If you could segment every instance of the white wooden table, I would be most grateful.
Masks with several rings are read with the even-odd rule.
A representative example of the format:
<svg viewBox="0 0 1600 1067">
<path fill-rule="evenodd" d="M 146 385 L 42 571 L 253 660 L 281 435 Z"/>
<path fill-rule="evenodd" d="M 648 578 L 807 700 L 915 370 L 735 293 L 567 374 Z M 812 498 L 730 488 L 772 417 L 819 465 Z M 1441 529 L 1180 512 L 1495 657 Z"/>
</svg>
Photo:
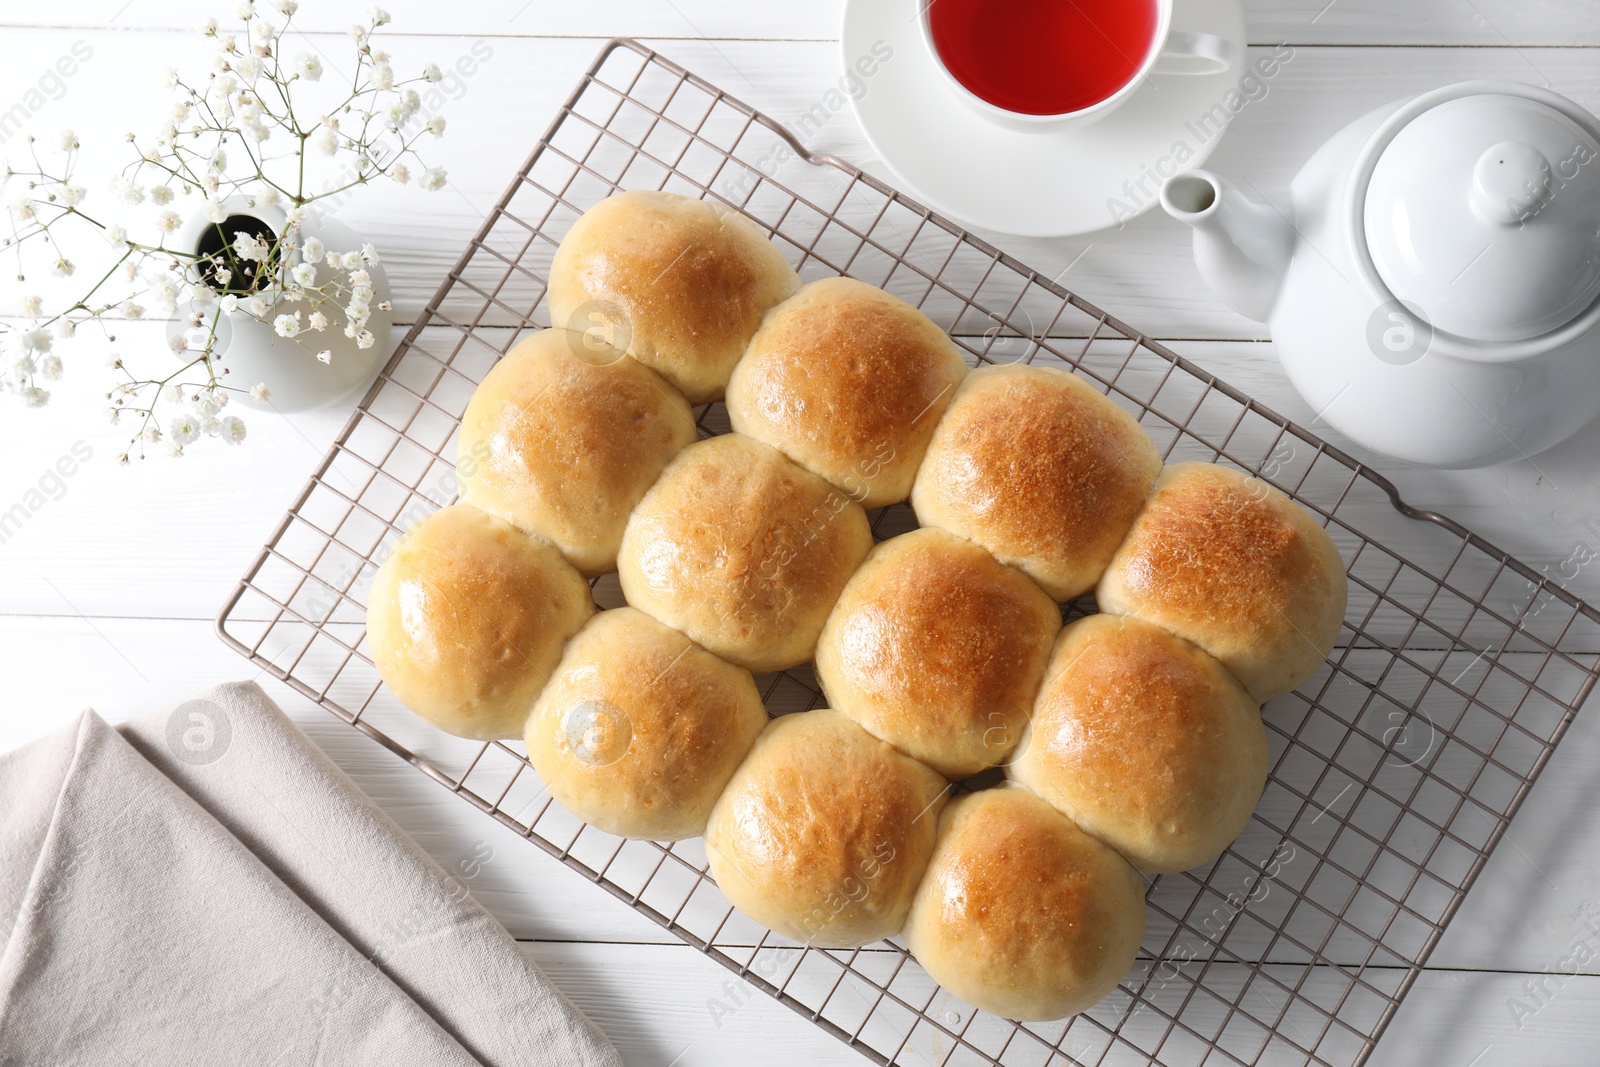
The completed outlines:
<svg viewBox="0 0 1600 1067">
<path fill-rule="evenodd" d="M 82 345 L 50 408 L 35 413 L 0 404 L 0 512 L 23 497 L 80 440 L 94 455 L 0 544 L 0 750 L 54 729 L 87 705 L 116 721 L 252 672 L 212 634 L 212 617 L 346 417 L 343 410 L 285 418 L 255 413 L 246 445 L 116 468 L 122 437 L 99 418 L 107 382 L 100 351 Z M 843 0 L 777 5 L 741 0 L 491 0 L 467 5 L 393 0 L 396 66 L 489 53 L 447 111 L 451 128 L 435 155 L 450 168 L 451 189 L 425 200 L 412 190 L 373 190 L 340 213 L 385 252 L 401 324 L 411 321 L 606 37 L 633 35 L 775 117 L 792 123 L 839 74 L 837 36 Z M 391 815 L 449 868 L 487 841 L 494 854 L 469 887 L 636 1065 L 859 1062 L 853 1053 L 562 867 L 284 687 L 268 680 L 267 690 Z M 1460 1065 L 1595 1063 L 1600 1051 L 1600 958 L 1588 960 L 1578 977 L 1546 978 L 1600 904 L 1600 708 L 1581 715 L 1384 1039 L 1373 1063 Z M 1546 84 L 1600 111 L 1600 3 L 1577 0 L 1249 0 L 1247 11 L 1253 45 L 1293 44 L 1296 57 L 1238 119 L 1209 165 L 1277 196 L 1312 149 L 1351 118 L 1382 102 L 1459 79 L 1494 76 Z M 206 55 L 194 29 L 214 8 L 198 0 L 75 0 L 69 5 L 0 0 L 0 107 L 10 106 L 79 40 L 93 50 L 59 95 L 28 114 L 27 131 L 44 137 L 70 125 L 85 143 L 114 141 L 163 111 L 158 69 Z M 991 239 L 1048 274 L 1067 270 L 1065 284 L 1294 418 L 1313 418 L 1283 379 L 1262 328 L 1227 311 L 1200 282 L 1187 256 L 1188 232 L 1156 214 L 1120 230 L 1071 240 Z M 1554 565 L 1580 544 L 1600 547 L 1600 423 L 1535 462 L 1451 474 L 1373 459 L 1413 503 L 1449 514 L 1532 563 Z M 809 144 L 881 172 L 847 108 L 811 136 Z M 366 5 L 340 0 L 306 0 L 297 22 L 333 42 Z M 121 348 L 159 345 L 156 325 L 121 330 Z M 1570 585 L 1589 599 L 1600 598 L 1600 566 L 1587 566 Z M 0 313 L 11 313 L 16 295 L 6 283 Z"/>
</svg>

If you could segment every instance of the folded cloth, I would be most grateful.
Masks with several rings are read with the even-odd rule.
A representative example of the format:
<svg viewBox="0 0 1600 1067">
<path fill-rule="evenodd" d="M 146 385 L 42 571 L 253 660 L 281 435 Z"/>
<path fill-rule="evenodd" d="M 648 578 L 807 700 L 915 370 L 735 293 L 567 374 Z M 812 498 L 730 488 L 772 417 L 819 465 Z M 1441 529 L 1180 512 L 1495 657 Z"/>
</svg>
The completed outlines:
<svg viewBox="0 0 1600 1067">
<path fill-rule="evenodd" d="M 506 932 L 387 818 L 251 684 L 238 684 L 115 730 L 90 711 L 63 731 L 0 758 L 0 1064 L 486 1064 L 546 1064 L 616 1067 L 621 1061 L 604 1037 L 524 958 Z"/>
</svg>

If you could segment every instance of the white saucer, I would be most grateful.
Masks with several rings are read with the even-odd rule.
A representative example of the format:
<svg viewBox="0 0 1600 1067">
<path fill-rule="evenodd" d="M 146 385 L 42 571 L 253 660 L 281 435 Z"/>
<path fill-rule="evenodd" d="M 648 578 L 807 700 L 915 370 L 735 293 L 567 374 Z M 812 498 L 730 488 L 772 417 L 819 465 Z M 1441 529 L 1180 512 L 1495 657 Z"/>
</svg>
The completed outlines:
<svg viewBox="0 0 1600 1067">
<path fill-rule="evenodd" d="M 1215 119 L 1205 118 L 1214 105 L 1226 106 L 1246 67 L 1245 30 L 1240 0 L 1174 0 L 1172 30 L 1215 34 L 1233 42 L 1235 58 L 1229 70 L 1207 75 L 1151 75 L 1140 89 L 1105 118 L 1089 126 L 1038 131 L 1010 129 L 984 119 L 944 81 L 927 50 L 918 25 L 919 0 L 848 0 L 841 34 L 845 69 L 887 45 L 893 52 L 866 81 L 866 91 L 852 106 L 870 144 L 906 190 L 930 208 L 965 224 L 1011 234 L 1042 237 L 1075 235 L 1114 226 L 1154 206 L 1165 177 L 1201 165 L 1222 138 Z M 1191 154 L 1179 163 L 1180 144 Z"/>
</svg>

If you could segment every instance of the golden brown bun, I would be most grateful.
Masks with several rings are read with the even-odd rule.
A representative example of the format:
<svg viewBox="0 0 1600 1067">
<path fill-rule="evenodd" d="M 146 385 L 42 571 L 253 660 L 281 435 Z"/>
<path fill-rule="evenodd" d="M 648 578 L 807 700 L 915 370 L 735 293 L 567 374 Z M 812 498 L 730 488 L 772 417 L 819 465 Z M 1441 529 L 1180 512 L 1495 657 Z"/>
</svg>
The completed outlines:
<svg viewBox="0 0 1600 1067">
<path fill-rule="evenodd" d="M 1019 751 L 1007 773 L 1114 848 L 1145 874 L 1186 870 L 1214 859 L 1240 834 L 1259 799 L 1268 775 L 1268 745 L 1258 706 L 1220 663 L 1195 646 L 1148 622 L 1097 614 L 1075 622 L 1062 632 Z"/>
<path fill-rule="evenodd" d="M 1222 662 L 1260 704 L 1294 689 L 1317 671 L 1332 650 L 1346 610 L 1347 584 L 1344 564 L 1329 535 L 1307 512 L 1271 485 L 1232 469 L 1208 463 L 1180 463 L 1168 467 L 1095 592 L 1101 611 L 1152 621 L 1196 644 Z"/>
<path fill-rule="evenodd" d="M 564 643 L 595 610 L 584 579 L 549 545 L 468 505 L 456 504 L 431 514 L 409 530 L 374 578 L 367 615 L 367 644 L 382 679 L 407 707 L 442 730 L 467 738 L 489 740 L 520 737 L 532 704 L 558 663 Z"/>
<path fill-rule="evenodd" d="M 947 785 L 934 771 L 898 753 L 834 710 L 819 710 L 780 717 L 768 725 L 714 807 L 705 835 L 711 873 L 724 893 L 745 914 L 787 938 L 821 947 L 857 947 L 898 933 L 933 846 L 935 830 Z"/>
<path fill-rule="evenodd" d="M 935 427 L 968 369 L 946 333 L 914 307 L 873 286 L 849 278 L 837 277 L 812 282 L 768 313 L 729 383 L 727 401 L 732 428 L 776 448 L 871 509 L 905 500 Z"/>
<path fill-rule="evenodd" d="M 1112 990 L 1131 967 L 1143 936 L 1145 907 L 1140 877 L 1121 857 L 1022 787 L 1007 785 L 961 796 L 946 806 L 932 858 L 907 919 L 903 938 L 911 953 L 944 989 L 976 1007 L 1016 1020 L 1051 1020 L 1084 1011 Z"/>
<path fill-rule="evenodd" d="M 815 655 L 816 674 L 832 707 L 854 719 L 870 732 L 953 779 L 965 778 L 1002 760 L 1018 742 L 1061 625 L 1060 609 L 1029 577 L 996 561 L 986 550 L 944 531 L 924 528 L 878 544 L 851 579 L 824 628 Z"/>
<path fill-rule="evenodd" d="M 986 547 L 1002 562 L 1022 569 L 1058 601 L 1073 600 L 1094 586 L 1138 512 L 1162 465 L 1155 444 L 1131 416 L 1080 378 L 1058 368 L 1004 365 L 981 368 L 968 375 L 936 431 L 912 490 L 911 503 L 922 525 L 941 527 Z"/>
<path fill-rule="evenodd" d="M 575 222 L 554 255 L 548 293 L 553 325 L 581 331 L 605 331 L 607 339 L 662 375 L 696 404 L 721 397 L 730 375 L 766 311 L 799 289 L 799 277 L 754 222 L 727 206 L 664 192 L 639 190 L 619 193 L 596 204 Z"/>
<path fill-rule="evenodd" d="M 700 649 L 681 634 L 628 607 L 599 613 L 569 642 L 555 674 L 536 701 L 525 732 L 529 760 L 553 796 L 581 819 L 610 834 L 654 840 L 676 840 L 700 835 L 718 796 L 768 720 L 751 674 Z"/>
<path fill-rule="evenodd" d="M 681 393 L 649 369 L 608 348 L 584 348 L 580 337 L 561 328 L 540 331 L 515 346 L 484 378 L 465 409 L 459 433 L 457 469 L 461 480 L 461 499 L 553 543 L 578 570 L 590 578 L 614 569 L 617 551 L 628 515 L 673 456 L 698 436 L 690 406 Z"/>
<path fill-rule="evenodd" d="M 627 602 L 684 633 L 714 653 L 757 673 L 788 668 L 810 660 L 823 624 L 848 579 L 868 552 L 872 536 L 863 510 L 837 490 L 770 447 L 739 434 L 726 434 L 690 445 L 670 465 L 635 510 L 624 533 L 619 559 L 620 583 Z"/>
</svg>

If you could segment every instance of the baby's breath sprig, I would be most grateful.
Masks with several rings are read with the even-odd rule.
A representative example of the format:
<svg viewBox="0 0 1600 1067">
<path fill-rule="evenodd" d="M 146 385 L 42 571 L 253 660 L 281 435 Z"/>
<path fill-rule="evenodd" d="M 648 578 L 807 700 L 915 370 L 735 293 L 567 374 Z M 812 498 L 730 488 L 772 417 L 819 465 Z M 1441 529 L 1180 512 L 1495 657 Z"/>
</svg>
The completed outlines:
<svg viewBox="0 0 1600 1067">
<path fill-rule="evenodd" d="M 215 46 L 210 70 L 198 78 L 167 71 L 163 83 L 174 92 L 171 113 L 152 135 L 126 137 L 136 157 L 109 183 L 112 200 L 141 213 L 125 225 L 109 211 L 87 211 L 88 190 L 78 182 L 79 139 L 65 130 L 53 148 L 28 139 L 28 159 L 19 170 L 7 165 L 2 184 L 12 229 L 0 248 L 15 258 L 17 281 L 25 283 L 37 247 L 50 274 L 90 281 L 77 299 L 55 308 L 33 294 L 20 298 L 20 319 L 0 318 L 0 392 L 14 392 L 25 406 L 43 406 L 64 370 L 60 349 L 91 323 L 109 352 L 117 320 L 139 320 L 149 311 L 171 318 L 183 304 L 182 326 L 171 345 L 180 365 L 168 374 L 137 373 L 114 351 L 105 360 L 117 376 L 107 394 L 107 418 L 132 430 L 123 462 L 162 442 L 175 455 L 205 436 L 239 444 L 246 435 L 242 419 L 223 412 L 233 394 L 270 405 L 268 388 L 228 383 L 218 363 L 219 327 L 227 315 L 257 320 L 324 363 L 339 346 L 318 341 L 336 327 L 359 349 L 376 343 L 369 324 L 373 310 L 390 310 L 377 296 L 370 270 L 379 260 L 373 246 L 332 250 L 306 231 L 317 215 L 379 178 L 434 191 L 446 185 L 445 171 L 424 164 L 416 143 L 445 133 L 444 117 L 423 112 L 424 87 L 443 80 L 439 67 L 429 64 L 416 77 L 398 78 L 389 54 L 375 43 L 391 16 L 379 7 L 348 32 L 355 53 L 347 71 L 314 48 L 288 56 L 283 48 L 300 3 L 277 0 L 272 9 L 242 0 L 228 24 L 210 18 L 200 30 Z M 72 262 L 59 239 L 66 228 L 98 231 L 108 252 L 93 264 Z M 180 247 L 181 199 L 207 223 L 197 243 Z M 327 178 L 327 164 L 307 166 L 322 156 L 341 164 Z M 282 219 L 281 226 L 263 224 L 261 215 Z"/>
</svg>

